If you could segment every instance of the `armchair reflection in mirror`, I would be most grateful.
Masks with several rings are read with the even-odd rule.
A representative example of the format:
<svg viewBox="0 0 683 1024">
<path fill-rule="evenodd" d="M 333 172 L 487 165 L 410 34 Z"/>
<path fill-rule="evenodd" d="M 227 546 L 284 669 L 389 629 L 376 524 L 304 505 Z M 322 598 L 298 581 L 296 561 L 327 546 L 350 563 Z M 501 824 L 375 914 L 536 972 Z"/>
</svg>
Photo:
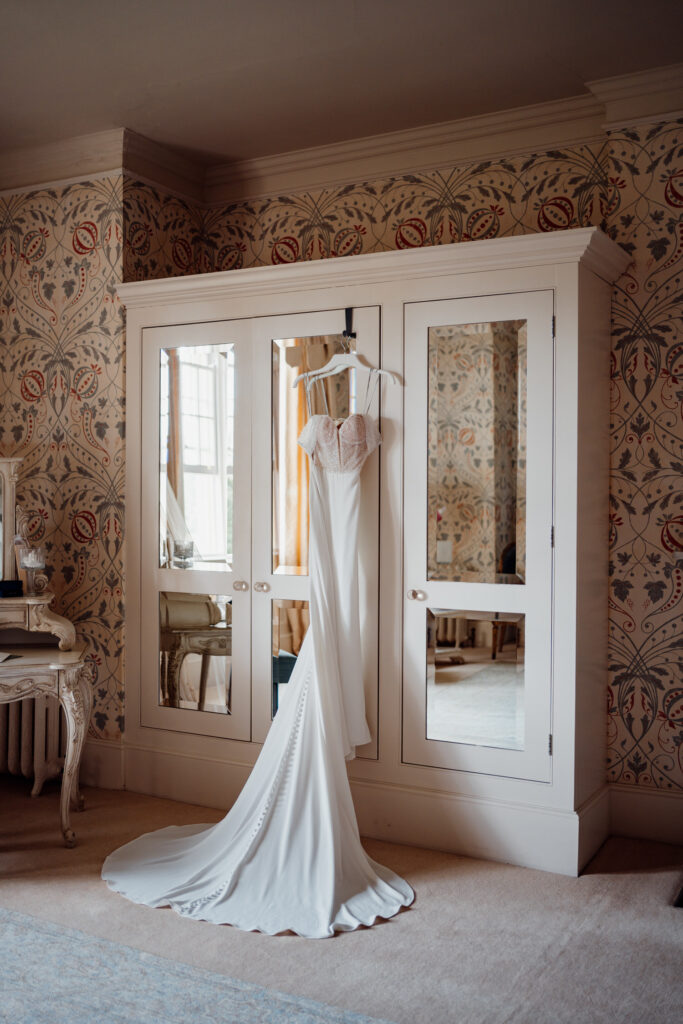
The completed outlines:
<svg viewBox="0 0 683 1024">
<path fill-rule="evenodd" d="M 159 506 L 160 510 L 160 567 L 175 569 L 224 570 L 231 565 L 233 541 L 233 475 L 235 368 L 234 345 L 220 344 L 161 349 L 159 373 L 160 424 Z"/>
<path fill-rule="evenodd" d="M 228 597 L 201 594 L 161 592 L 159 596 L 160 636 L 160 672 L 159 703 L 163 706 L 227 714 L 231 713 L 232 689 L 232 608 Z"/>
</svg>

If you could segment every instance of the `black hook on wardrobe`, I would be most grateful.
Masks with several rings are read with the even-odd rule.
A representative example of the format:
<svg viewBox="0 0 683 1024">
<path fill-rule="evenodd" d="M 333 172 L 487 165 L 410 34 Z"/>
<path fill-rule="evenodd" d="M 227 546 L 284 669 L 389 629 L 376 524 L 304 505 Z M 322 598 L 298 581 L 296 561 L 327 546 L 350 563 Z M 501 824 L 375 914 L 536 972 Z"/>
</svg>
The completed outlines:
<svg viewBox="0 0 683 1024">
<path fill-rule="evenodd" d="M 345 329 L 342 333 L 342 337 L 347 340 L 356 338 L 356 333 L 352 331 L 353 321 L 353 308 L 348 306 L 345 310 Z"/>
</svg>

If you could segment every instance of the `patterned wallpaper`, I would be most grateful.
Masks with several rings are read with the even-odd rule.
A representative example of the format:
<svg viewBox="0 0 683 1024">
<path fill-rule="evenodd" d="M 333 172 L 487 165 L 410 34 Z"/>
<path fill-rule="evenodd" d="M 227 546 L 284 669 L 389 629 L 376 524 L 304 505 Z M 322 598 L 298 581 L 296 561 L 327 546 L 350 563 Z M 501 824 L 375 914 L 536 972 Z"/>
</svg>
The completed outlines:
<svg viewBox="0 0 683 1024">
<path fill-rule="evenodd" d="M 523 579 L 525 575 L 526 369 L 526 321 L 510 321 L 432 328 L 429 333 L 428 518 L 427 570 L 429 579 L 495 583 L 499 572 L 516 572 Z M 450 546 L 450 558 L 438 558 L 438 541 Z"/>
<path fill-rule="evenodd" d="M 119 281 L 321 258 L 598 224 L 631 253 L 634 262 L 614 288 L 612 372 L 612 469 L 610 503 L 610 671 L 607 699 L 610 780 L 646 787 L 683 790 L 683 638 L 679 627 L 683 602 L 683 564 L 675 557 L 683 548 L 681 420 L 683 362 L 681 276 L 683 261 L 683 121 L 617 131 L 601 143 L 281 196 L 206 209 L 126 176 L 0 198 L 0 266 L 2 273 L 0 359 L 3 389 L 1 452 L 26 455 L 19 496 L 35 513 L 35 532 L 49 547 L 57 607 L 76 620 L 81 635 L 90 643 L 96 675 L 94 729 L 98 736 L 117 737 L 122 724 L 121 561 L 123 490 L 123 338 L 113 287 Z"/>
<path fill-rule="evenodd" d="M 123 255 L 123 280 L 128 281 L 156 279 L 199 273 L 214 268 L 204 263 L 202 246 L 205 213 L 198 205 L 174 195 L 162 188 L 134 180 L 124 172 L 123 185 L 123 217 L 125 244 Z"/>
<path fill-rule="evenodd" d="M 123 322 L 115 291 L 123 271 L 122 181 L 121 176 L 0 197 L 0 372 L 1 380 L 0 453 L 23 456 L 17 498 L 31 514 L 31 538 L 46 548 L 50 585 L 56 595 L 53 607 L 74 621 L 79 639 L 87 642 L 94 683 L 94 709 L 91 731 L 101 738 L 118 738 L 123 727 L 123 598 L 122 567 L 124 454 L 124 403 Z"/>
<path fill-rule="evenodd" d="M 150 239 L 149 253 L 164 252 L 148 270 L 143 259 L 129 276 L 158 276 L 162 261 L 176 274 L 189 269 L 214 270 L 283 263 L 599 224 L 633 256 L 633 264 L 614 287 L 612 366 L 612 468 L 609 518 L 610 594 L 610 668 L 607 698 L 608 780 L 640 786 L 683 791 L 683 637 L 680 625 L 683 606 L 683 563 L 675 558 L 683 548 L 681 420 L 683 362 L 681 276 L 683 264 L 683 121 L 616 130 L 603 142 L 508 159 L 486 160 L 470 165 L 230 204 L 201 212 L 187 203 L 160 203 L 148 187 L 131 181 L 126 189 L 126 216 L 132 221 L 132 196 L 139 212 L 148 201 L 149 217 L 136 216 Z M 132 224 L 126 234 L 126 250 L 136 245 Z"/>
</svg>

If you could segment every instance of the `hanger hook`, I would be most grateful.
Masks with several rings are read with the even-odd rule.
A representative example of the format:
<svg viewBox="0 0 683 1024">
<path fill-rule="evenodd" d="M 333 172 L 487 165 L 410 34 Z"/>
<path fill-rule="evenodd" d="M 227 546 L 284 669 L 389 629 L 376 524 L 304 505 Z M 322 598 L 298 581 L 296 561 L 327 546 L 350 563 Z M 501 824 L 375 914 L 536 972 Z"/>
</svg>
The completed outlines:
<svg viewBox="0 0 683 1024">
<path fill-rule="evenodd" d="M 348 306 L 345 310 L 345 329 L 342 333 L 342 342 L 343 348 L 346 353 L 352 352 L 350 340 L 356 338 L 356 333 L 352 331 L 353 321 L 353 308 Z"/>
</svg>

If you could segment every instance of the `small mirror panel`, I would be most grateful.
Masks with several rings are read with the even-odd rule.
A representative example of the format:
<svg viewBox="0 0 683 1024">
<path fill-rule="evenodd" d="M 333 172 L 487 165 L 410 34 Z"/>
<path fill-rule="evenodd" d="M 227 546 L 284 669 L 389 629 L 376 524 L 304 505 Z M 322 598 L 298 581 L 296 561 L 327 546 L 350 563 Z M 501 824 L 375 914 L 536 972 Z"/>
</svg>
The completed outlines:
<svg viewBox="0 0 683 1024">
<path fill-rule="evenodd" d="M 167 592 L 161 591 L 159 597 L 159 702 L 161 706 L 228 714 L 232 713 L 232 609 L 229 598 L 219 595 Z"/>
<path fill-rule="evenodd" d="M 481 612 L 464 610 L 432 608 L 427 610 L 426 644 L 427 660 L 427 688 L 426 739 L 518 750 L 524 750 L 524 656 L 525 616 L 520 613 Z"/>
</svg>

